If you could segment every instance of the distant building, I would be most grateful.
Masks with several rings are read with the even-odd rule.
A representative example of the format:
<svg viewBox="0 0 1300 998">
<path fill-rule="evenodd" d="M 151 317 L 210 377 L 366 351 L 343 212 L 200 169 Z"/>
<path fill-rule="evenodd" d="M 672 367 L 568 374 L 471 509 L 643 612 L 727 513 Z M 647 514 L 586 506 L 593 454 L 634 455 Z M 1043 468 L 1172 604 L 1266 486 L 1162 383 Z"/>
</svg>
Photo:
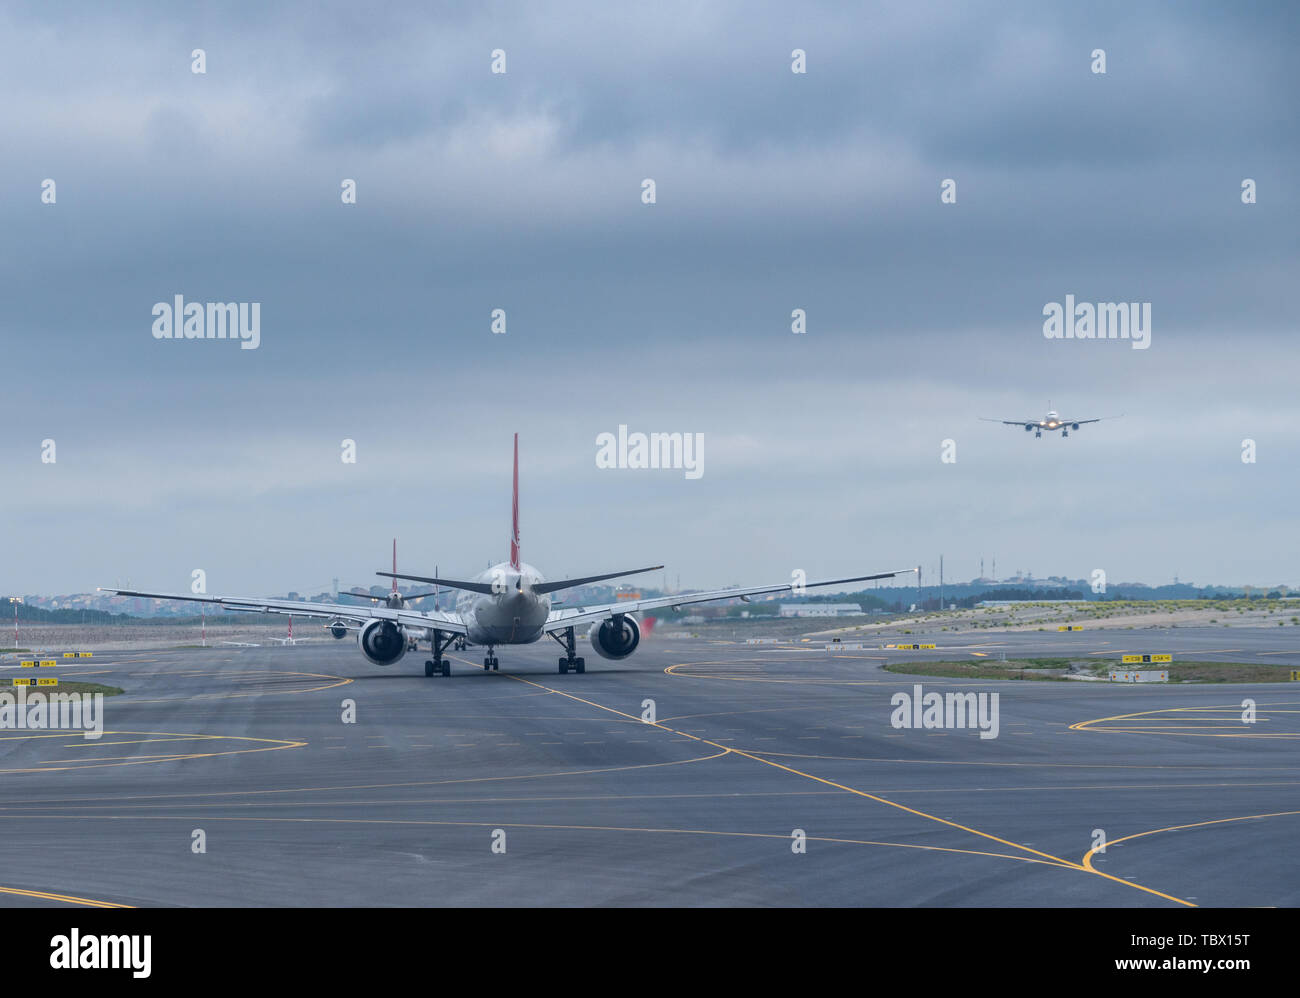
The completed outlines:
<svg viewBox="0 0 1300 998">
<path fill-rule="evenodd" d="M 830 617 L 863 615 L 863 611 L 860 605 L 851 603 L 803 603 L 799 604 L 780 604 L 780 617 Z"/>
</svg>

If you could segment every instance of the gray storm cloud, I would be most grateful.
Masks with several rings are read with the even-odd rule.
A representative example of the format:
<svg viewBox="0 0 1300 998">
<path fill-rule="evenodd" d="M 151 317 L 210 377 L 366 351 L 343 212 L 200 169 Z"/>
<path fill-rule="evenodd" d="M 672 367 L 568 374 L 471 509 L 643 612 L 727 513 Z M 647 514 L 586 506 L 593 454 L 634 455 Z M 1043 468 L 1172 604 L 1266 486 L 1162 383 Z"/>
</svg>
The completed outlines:
<svg viewBox="0 0 1300 998">
<path fill-rule="evenodd" d="M 943 551 L 956 574 L 996 548 L 1000 563 L 1082 576 L 1103 558 L 1111 579 L 1298 582 L 1282 549 L 1296 477 L 1294 287 L 1296 12 L 1292 7 L 966 5 L 887 5 L 871 17 L 834 5 L 677 4 L 619 9 L 588 5 L 264 9 L 259 5 L 11 5 L 0 18 L 3 347 L 4 591 L 70 592 L 126 577 L 159 587 L 203 564 L 217 589 L 266 592 L 365 577 L 397 533 L 412 563 L 472 568 L 501 555 L 507 532 L 510 432 L 522 433 L 527 556 L 554 575 L 652 557 L 697 586 L 912 564 Z M 708 470 L 699 481 L 595 468 L 595 437 L 619 426 L 706 434 Z M 262 302 L 259 350 L 152 339 L 150 307 L 177 293 L 192 301 Z M 1153 302 L 1153 347 L 1043 340 L 1042 307 L 1065 298 Z M 1039 442 L 976 418 L 1038 416 L 1050 400 L 1060 409 L 1126 419 Z M 491 309 L 507 309 L 508 334 L 489 333 Z M 790 334 L 791 309 L 807 309 L 809 333 Z M 1258 464 L 1241 464 L 1242 438 L 1259 441 Z M 958 204 L 939 204 L 942 179 L 957 180 Z M 805 77 L 788 71 L 794 47 L 809 53 Z M 342 439 L 358 441 L 358 464 L 339 463 Z M 1108 50 L 1107 75 L 1088 72 L 1095 47 Z M 489 73 L 489 52 L 507 50 L 507 74 Z M 939 463 L 941 440 L 957 440 L 957 464 Z M 1240 203 L 1244 177 L 1260 185 L 1257 205 Z M 357 180 L 357 205 L 339 202 L 343 178 Z M 58 440 L 57 465 L 39 463 L 45 438 Z M 190 73 L 191 49 L 207 51 L 208 73 Z M 40 203 L 42 179 L 57 180 L 57 204 Z M 644 177 L 658 184 L 656 205 L 639 202 Z"/>
</svg>

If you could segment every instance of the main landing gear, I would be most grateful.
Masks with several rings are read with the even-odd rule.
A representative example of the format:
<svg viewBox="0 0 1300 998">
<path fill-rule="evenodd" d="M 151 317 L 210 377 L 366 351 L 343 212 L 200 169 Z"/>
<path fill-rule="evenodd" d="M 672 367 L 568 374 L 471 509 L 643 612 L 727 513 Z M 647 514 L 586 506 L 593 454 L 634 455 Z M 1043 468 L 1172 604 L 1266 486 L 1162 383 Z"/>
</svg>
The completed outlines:
<svg viewBox="0 0 1300 998">
<path fill-rule="evenodd" d="M 574 628 L 570 627 L 563 630 L 564 636 L 563 640 L 556 632 L 548 632 L 553 639 L 565 649 L 566 655 L 558 660 L 558 670 L 560 674 L 566 674 L 570 668 L 580 674 L 585 673 L 585 660 L 580 657 L 575 657 L 576 646 Z"/>
<path fill-rule="evenodd" d="M 489 646 L 483 665 L 484 670 L 490 670 L 499 671 L 499 661 L 493 653 L 493 648 Z"/>
<path fill-rule="evenodd" d="M 442 657 L 448 645 L 459 638 L 457 634 L 448 634 L 444 641 L 443 632 L 439 630 L 433 630 L 431 641 L 433 659 L 426 661 L 425 666 L 425 677 L 431 677 L 438 673 L 444 677 L 449 677 L 451 673 L 449 662 Z"/>
</svg>

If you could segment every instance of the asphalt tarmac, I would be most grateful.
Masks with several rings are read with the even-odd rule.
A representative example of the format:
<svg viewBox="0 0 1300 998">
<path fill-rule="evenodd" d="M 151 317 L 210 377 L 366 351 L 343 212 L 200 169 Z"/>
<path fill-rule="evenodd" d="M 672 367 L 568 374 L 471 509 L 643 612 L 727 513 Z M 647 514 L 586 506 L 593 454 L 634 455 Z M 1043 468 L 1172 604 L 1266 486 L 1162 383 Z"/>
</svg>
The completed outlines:
<svg viewBox="0 0 1300 998">
<path fill-rule="evenodd" d="M 1161 631 L 996 634 L 938 639 L 938 652 L 826 651 L 819 646 L 651 639 L 623 663 L 600 660 L 584 645 L 587 673 L 558 675 L 554 643 L 499 647 L 500 672 L 484 672 L 481 648 L 453 654 L 453 676 L 424 678 L 422 652 L 385 669 L 367 664 L 351 640 L 276 647 L 114 652 L 40 671 L 125 688 L 104 703 L 106 734 L 96 741 L 68 731 L 0 730 L 0 824 L 9 846 L 0 902 L 13 905 L 347 906 L 404 905 L 1294 906 L 1300 902 L 1300 861 L 1290 846 L 1300 831 L 1300 684 L 1286 681 L 1300 664 L 1300 642 L 1286 629 L 1180 628 Z M 1151 685 L 914 679 L 881 671 L 884 661 L 1000 653 L 1072 655 L 1171 652 L 1178 658 L 1269 662 L 1280 667 L 1277 684 Z M 922 691 L 998 693 L 998 737 L 967 729 L 896 728 L 891 697 Z M 0 678 L 33 673 L 5 660 Z M 1241 720 L 1247 698 L 1257 705 L 1253 723 Z"/>
</svg>

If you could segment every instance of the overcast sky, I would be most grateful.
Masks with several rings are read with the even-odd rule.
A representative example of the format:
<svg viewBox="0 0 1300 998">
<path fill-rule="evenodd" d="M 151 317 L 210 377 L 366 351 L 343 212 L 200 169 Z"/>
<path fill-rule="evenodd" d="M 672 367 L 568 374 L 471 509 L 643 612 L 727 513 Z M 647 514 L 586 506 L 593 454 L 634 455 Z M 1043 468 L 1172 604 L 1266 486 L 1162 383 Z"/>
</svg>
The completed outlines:
<svg viewBox="0 0 1300 998">
<path fill-rule="evenodd" d="M 522 556 L 554 578 L 663 562 L 683 586 L 779 582 L 800 568 L 812 579 L 944 562 L 953 580 L 990 568 L 1137 581 L 1300 585 L 1296 507 L 1300 437 L 1297 198 L 1300 9 L 1293 4 L 717 3 L 648 4 L 8 4 L 0 10 L 0 380 L 0 591 L 55 594 L 117 584 L 185 591 L 193 568 L 206 570 L 209 592 L 263 594 L 367 581 L 397 536 L 402 569 L 462 576 L 508 556 L 511 433 L 520 432 Z M 153 338 L 153 306 L 180 294 L 192 302 L 261 302 L 261 345 Z M 1078 300 L 1151 302 L 1152 344 L 1044 338 L 1044 305 Z M 704 473 L 597 468 L 595 437 L 618 429 L 704 434 Z M 1049 405 L 1071 418 L 1125 414 L 1059 440 L 978 418 L 1039 418 Z M 956 180 L 957 204 L 940 203 L 943 179 Z M 807 334 L 790 332 L 795 308 L 807 310 Z M 341 203 L 343 179 L 356 180 L 356 204 Z M 1242 204 L 1243 179 L 1257 184 L 1257 204 Z M 790 72 L 795 48 L 806 51 L 806 74 Z M 356 464 L 341 461 L 342 440 L 356 441 Z M 506 73 L 491 72 L 492 50 L 506 51 Z M 656 181 L 656 204 L 641 203 L 644 179 Z M 507 311 L 505 335 L 489 328 L 496 308 Z M 1106 74 L 1092 73 L 1093 49 L 1105 49 Z"/>
</svg>

